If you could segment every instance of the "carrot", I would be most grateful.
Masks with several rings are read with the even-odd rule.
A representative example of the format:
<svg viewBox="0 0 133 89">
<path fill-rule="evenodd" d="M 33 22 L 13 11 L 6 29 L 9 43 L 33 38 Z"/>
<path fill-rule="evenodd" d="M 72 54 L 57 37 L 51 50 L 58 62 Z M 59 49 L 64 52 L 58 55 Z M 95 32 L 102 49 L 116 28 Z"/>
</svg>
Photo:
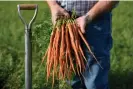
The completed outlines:
<svg viewBox="0 0 133 89">
<path fill-rule="evenodd" d="M 53 83 L 54 85 L 54 80 L 55 74 L 57 74 L 56 68 L 57 69 L 58 60 L 59 56 L 58 53 L 59 49 L 58 51 L 60 39 L 61 37 L 60 38 L 61 30 L 58 29 L 60 28 L 57 28 L 56 33 L 55 43 L 52 45 L 54 45 L 53 48 L 54 50 L 53 55 L 54 53 L 53 62 L 54 62 L 53 65 L 54 63 L 53 68 Z"/>
<path fill-rule="evenodd" d="M 55 53 L 54 58 L 55 62 L 54 63 L 54 70 L 56 75 L 57 75 L 57 71 L 56 71 L 58 64 L 59 54 L 59 50 L 60 52 L 59 48 L 61 37 L 61 31 L 63 31 L 58 29 L 60 28 L 57 28 L 57 36 L 55 44 L 52 45 L 55 45 L 54 55 Z"/>
<path fill-rule="evenodd" d="M 67 74 L 68 78 L 67 76 L 68 80 L 70 80 L 71 76 L 73 70 L 71 64 L 69 69 L 68 70 L 68 74 L 67 72 L 68 76 Z"/>
<path fill-rule="evenodd" d="M 63 67 L 64 69 L 63 72 L 64 70 L 63 79 L 65 79 L 66 75 L 68 69 L 67 68 L 66 60 L 62 61 L 64 62 L 63 66 L 65 67 Z"/>
<path fill-rule="evenodd" d="M 71 65 L 74 72 L 76 75 L 76 73 L 72 60 L 71 52 L 70 47 L 70 42 L 69 38 L 70 40 L 69 35 L 68 29 L 66 29 L 66 36 L 65 34 L 66 39 L 67 51 L 70 63 L 70 65 Z"/>
<path fill-rule="evenodd" d="M 89 45 L 83 35 L 80 29 L 79 28 L 78 32 L 80 36 L 84 42 L 88 49 L 90 53 L 94 58 L 101 68 L 104 69 L 102 67 L 95 56 L 91 50 L 91 47 L 90 49 Z"/>
<path fill-rule="evenodd" d="M 48 74 L 49 76 L 48 69 L 49 71 L 48 67 L 50 63 L 51 57 L 51 53 L 53 44 L 54 36 L 55 38 L 55 33 L 56 29 L 54 29 L 51 35 L 50 41 L 48 49 L 47 58 L 47 64 L 46 62 L 47 70 L 47 82 L 48 80 Z"/>
<path fill-rule="evenodd" d="M 85 64 L 83 58 L 83 57 L 80 51 L 78 52 L 79 54 L 80 59 L 81 63 L 82 71 L 83 73 L 85 69 Z"/>
<path fill-rule="evenodd" d="M 80 40 L 78 32 L 78 29 L 76 25 L 75 20 L 72 24 L 73 28 L 73 33 L 76 33 L 74 34 L 76 39 L 76 43 L 77 51 L 79 51 L 79 46 L 77 45 L 80 45 Z"/>
<path fill-rule="evenodd" d="M 85 66 L 84 59 L 86 63 L 87 61 L 81 47 L 80 40 L 78 32 L 78 27 L 75 22 L 74 20 L 73 24 L 73 28 L 75 33 L 75 37 L 77 38 L 76 45 L 77 46 L 77 50 L 79 54 L 80 59 L 82 68 L 82 73 L 85 69 Z"/>
<path fill-rule="evenodd" d="M 89 70 L 90 72 L 90 70 L 89 66 L 88 61 L 85 56 L 83 51 L 80 45 L 79 44 L 79 49 L 81 53 L 81 54 L 85 60 L 86 64 L 87 63 Z"/>
<path fill-rule="evenodd" d="M 53 78 L 52 85 L 52 89 L 53 89 L 54 85 L 54 74 L 55 72 L 53 70 Z"/>
<path fill-rule="evenodd" d="M 77 64 L 76 66 L 76 70 L 78 71 L 76 71 L 79 77 L 80 75 L 79 68 Z"/>
<path fill-rule="evenodd" d="M 47 55 L 48 58 L 46 59 L 50 59 L 51 55 L 50 57 L 51 54 L 53 43 L 55 36 L 56 32 L 55 34 L 56 30 L 56 27 L 52 32 L 50 39 L 49 47 L 48 56 Z"/>
<path fill-rule="evenodd" d="M 61 42 L 62 46 L 62 60 L 66 61 L 65 62 L 64 67 L 66 67 L 68 66 L 68 62 L 66 50 L 66 42 L 65 37 L 66 33 L 65 32 L 65 28 L 66 24 L 62 24 L 62 44 Z M 65 65 L 66 65 L 67 66 L 65 66 Z"/>
<path fill-rule="evenodd" d="M 46 51 L 44 56 L 43 56 L 41 64 L 45 61 L 44 60 L 47 56 L 49 50 L 49 46 Z"/>
<path fill-rule="evenodd" d="M 50 56 L 48 60 L 47 67 L 47 80 L 48 82 L 48 77 L 49 79 L 51 69 L 54 62 L 54 54 L 53 54 L 55 49 L 55 45 L 52 44 L 55 44 L 57 35 L 57 29 L 55 32 L 55 36 L 53 42 L 54 43 L 49 45 L 52 45 L 51 50 L 50 52 L 49 50 L 49 56 Z"/>
<path fill-rule="evenodd" d="M 73 50 L 74 50 L 77 61 L 78 65 L 80 69 L 80 73 L 82 69 L 81 70 L 81 65 L 78 53 L 76 49 L 76 46 L 74 40 L 74 36 L 72 30 L 71 24 L 68 23 L 68 27 L 70 36 L 71 43 Z"/>
</svg>

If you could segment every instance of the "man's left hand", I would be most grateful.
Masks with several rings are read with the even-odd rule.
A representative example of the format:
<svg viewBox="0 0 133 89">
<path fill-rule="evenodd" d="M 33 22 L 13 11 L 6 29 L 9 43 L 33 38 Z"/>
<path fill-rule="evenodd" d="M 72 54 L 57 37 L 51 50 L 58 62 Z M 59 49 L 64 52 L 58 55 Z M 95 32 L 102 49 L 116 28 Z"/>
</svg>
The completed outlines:
<svg viewBox="0 0 133 89">
<path fill-rule="evenodd" d="M 90 22 L 91 20 L 88 15 L 84 15 L 76 19 L 76 21 L 80 28 L 83 34 L 84 32 L 85 34 L 85 30 L 86 24 Z"/>
</svg>

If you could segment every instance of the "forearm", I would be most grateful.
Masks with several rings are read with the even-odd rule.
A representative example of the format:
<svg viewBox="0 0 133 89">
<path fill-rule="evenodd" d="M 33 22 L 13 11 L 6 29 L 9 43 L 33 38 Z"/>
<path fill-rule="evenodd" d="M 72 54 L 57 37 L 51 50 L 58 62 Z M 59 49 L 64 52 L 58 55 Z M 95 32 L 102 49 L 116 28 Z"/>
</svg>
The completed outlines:
<svg viewBox="0 0 133 89">
<path fill-rule="evenodd" d="M 95 6 L 91 8 L 93 9 L 89 10 L 89 12 L 85 15 L 88 15 L 91 19 L 95 19 L 95 18 L 103 13 L 107 12 L 112 10 L 114 6 L 119 2 L 117 1 L 99 1 L 94 5 Z"/>
<path fill-rule="evenodd" d="M 49 4 L 50 9 L 54 9 L 56 5 L 56 8 L 58 6 L 59 8 L 59 6 L 56 1 L 56 0 L 51 1 L 47 0 L 48 6 Z"/>
</svg>

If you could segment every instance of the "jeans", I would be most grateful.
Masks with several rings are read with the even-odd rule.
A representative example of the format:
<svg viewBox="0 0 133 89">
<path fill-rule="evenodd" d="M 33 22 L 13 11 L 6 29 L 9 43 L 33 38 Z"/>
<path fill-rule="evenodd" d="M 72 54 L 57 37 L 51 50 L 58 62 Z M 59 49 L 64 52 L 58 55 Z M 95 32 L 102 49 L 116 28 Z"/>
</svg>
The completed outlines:
<svg viewBox="0 0 133 89">
<path fill-rule="evenodd" d="M 78 75 L 74 76 L 73 80 L 70 83 L 73 89 L 109 89 L 108 79 L 108 75 L 110 67 L 110 51 L 112 47 L 112 43 L 111 28 L 111 13 L 105 13 L 104 15 L 98 18 L 94 21 L 90 23 L 86 26 L 86 33 L 84 35 L 92 50 L 97 59 L 100 64 L 100 65 L 96 62 L 94 58 L 90 55 L 85 45 L 83 44 L 82 44 L 85 55 L 88 61 L 88 65 L 86 65 L 86 69 L 84 73 L 83 74 L 84 77 L 80 77 L 79 79 Z M 102 68 L 100 66 L 101 64 Z M 81 43 L 83 43 L 82 41 Z"/>
</svg>

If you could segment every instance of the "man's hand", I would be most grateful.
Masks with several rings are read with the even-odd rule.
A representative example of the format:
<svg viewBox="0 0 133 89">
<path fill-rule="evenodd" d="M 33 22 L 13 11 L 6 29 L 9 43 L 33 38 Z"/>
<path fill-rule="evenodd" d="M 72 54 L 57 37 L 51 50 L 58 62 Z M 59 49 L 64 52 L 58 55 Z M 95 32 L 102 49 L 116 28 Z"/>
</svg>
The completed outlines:
<svg viewBox="0 0 133 89">
<path fill-rule="evenodd" d="M 51 9 L 52 19 L 53 24 L 55 24 L 58 19 L 61 18 L 69 18 L 70 17 L 68 12 L 64 9 L 57 5 L 55 6 Z"/>
<path fill-rule="evenodd" d="M 76 21 L 80 28 L 83 34 L 84 32 L 85 34 L 85 28 L 87 23 L 91 22 L 92 19 L 91 19 L 89 15 L 84 15 L 76 19 Z"/>
<path fill-rule="evenodd" d="M 53 24 L 55 25 L 55 24 L 57 20 L 57 19 L 62 18 L 69 18 L 70 17 L 68 12 L 66 10 L 59 6 L 57 2 L 56 1 L 56 0 L 51 1 L 47 0 L 47 2 L 51 10 L 52 20 Z"/>
</svg>

